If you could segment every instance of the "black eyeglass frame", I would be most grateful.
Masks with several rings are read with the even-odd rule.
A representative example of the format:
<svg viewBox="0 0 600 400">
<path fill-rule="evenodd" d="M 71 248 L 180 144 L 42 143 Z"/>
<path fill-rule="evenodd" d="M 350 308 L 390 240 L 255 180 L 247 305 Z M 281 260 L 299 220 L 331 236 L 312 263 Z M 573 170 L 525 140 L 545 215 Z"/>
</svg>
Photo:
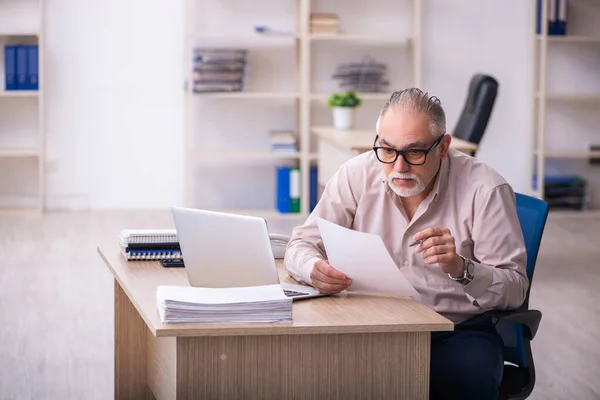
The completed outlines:
<svg viewBox="0 0 600 400">
<path fill-rule="evenodd" d="M 378 139 L 378 135 L 376 135 L 372 148 L 375 153 L 377 158 L 381 163 L 388 164 L 394 164 L 397 160 L 401 154 L 403 158 L 409 165 L 419 166 L 425 164 L 427 159 L 427 155 L 440 143 L 442 139 L 446 134 L 445 134 L 440 135 L 428 149 L 417 149 L 397 150 L 389 147 L 381 146 L 375 146 Z M 393 161 L 382 161 L 379 157 L 378 153 L 378 149 L 383 149 L 387 150 L 394 151 L 396 154 Z M 410 152 L 418 152 L 424 154 L 424 159 L 422 163 L 413 163 L 407 160 L 406 153 Z"/>
</svg>

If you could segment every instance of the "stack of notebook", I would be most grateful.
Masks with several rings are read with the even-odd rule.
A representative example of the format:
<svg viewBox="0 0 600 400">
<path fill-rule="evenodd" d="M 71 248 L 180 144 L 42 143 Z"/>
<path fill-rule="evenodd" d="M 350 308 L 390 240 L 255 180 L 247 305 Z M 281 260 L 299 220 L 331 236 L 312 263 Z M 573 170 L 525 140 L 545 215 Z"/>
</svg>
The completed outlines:
<svg viewBox="0 0 600 400">
<path fill-rule="evenodd" d="M 341 64 L 337 68 L 332 78 L 339 81 L 340 88 L 344 90 L 351 90 L 361 92 L 386 92 L 389 82 L 385 77 L 387 70 L 387 65 L 377 61 L 371 57 L 365 56 L 361 61 Z"/>
<path fill-rule="evenodd" d="M 292 299 L 284 294 L 282 287 L 278 285 L 243 287 L 221 288 L 206 288 L 183 286 L 158 286 L 157 291 L 157 304 L 160 317 L 163 323 L 265 323 L 292 322 Z"/>
<path fill-rule="evenodd" d="M 182 259 L 182 255 L 176 231 L 173 229 L 125 229 L 120 232 L 119 239 L 119 243 L 122 255 L 128 260 L 178 260 Z"/>
<path fill-rule="evenodd" d="M 193 91 L 197 93 L 212 92 L 238 92 L 244 89 L 247 64 L 247 50 L 243 49 L 225 49 L 203 48 L 195 48 L 193 59 Z"/>
</svg>

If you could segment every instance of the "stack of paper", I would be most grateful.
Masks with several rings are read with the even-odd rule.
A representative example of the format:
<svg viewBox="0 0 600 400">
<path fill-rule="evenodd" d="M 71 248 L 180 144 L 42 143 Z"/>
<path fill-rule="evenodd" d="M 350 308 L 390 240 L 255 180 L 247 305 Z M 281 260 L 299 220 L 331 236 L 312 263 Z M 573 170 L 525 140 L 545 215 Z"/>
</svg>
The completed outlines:
<svg viewBox="0 0 600 400">
<path fill-rule="evenodd" d="M 183 286 L 158 286 L 157 291 L 157 302 L 160 318 L 163 323 L 243 323 L 263 322 L 267 323 L 292 321 L 292 299 L 284 294 L 281 284 L 261 286 L 224 288 L 206 288 Z"/>
</svg>

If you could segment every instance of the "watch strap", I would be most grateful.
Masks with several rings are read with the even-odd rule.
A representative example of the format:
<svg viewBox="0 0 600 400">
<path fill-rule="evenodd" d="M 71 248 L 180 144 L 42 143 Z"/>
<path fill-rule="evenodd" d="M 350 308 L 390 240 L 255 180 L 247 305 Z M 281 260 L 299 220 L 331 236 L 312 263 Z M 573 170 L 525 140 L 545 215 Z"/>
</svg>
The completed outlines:
<svg viewBox="0 0 600 400">
<path fill-rule="evenodd" d="M 471 282 L 473 280 L 474 276 L 470 274 L 469 273 L 469 267 L 468 269 L 469 264 L 473 264 L 471 263 L 473 262 L 460 255 L 458 255 L 463 261 L 463 274 L 460 278 L 456 278 L 452 276 L 448 273 L 449 278 L 462 284 L 466 284 Z"/>
</svg>

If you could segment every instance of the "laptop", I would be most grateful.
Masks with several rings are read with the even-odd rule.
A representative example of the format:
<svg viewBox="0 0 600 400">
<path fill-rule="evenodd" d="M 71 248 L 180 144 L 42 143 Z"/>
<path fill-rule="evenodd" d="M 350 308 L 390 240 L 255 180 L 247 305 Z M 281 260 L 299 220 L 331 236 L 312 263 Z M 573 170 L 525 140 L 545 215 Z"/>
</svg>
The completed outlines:
<svg viewBox="0 0 600 400">
<path fill-rule="evenodd" d="M 172 207 L 172 212 L 188 280 L 191 286 L 200 287 L 236 287 L 280 284 L 285 294 L 295 300 L 325 296 L 316 289 L 308 286 L 280 283 L 266 220 L 258 217 L 179 207 Z"/>
</svg>

